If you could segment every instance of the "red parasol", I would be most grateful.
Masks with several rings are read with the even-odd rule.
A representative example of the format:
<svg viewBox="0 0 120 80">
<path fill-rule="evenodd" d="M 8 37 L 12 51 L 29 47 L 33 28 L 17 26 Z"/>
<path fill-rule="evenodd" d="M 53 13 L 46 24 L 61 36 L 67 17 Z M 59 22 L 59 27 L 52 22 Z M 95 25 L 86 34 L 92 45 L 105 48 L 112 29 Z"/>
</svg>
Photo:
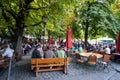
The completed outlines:
<svg viewBox="0 0 120 80">
<path fill-rule="evenodd" d="M 72 47 L 72 43 L 71 32 L 71 28 L 69 27 L 67 28 L 66 37 L 66 48 L 69 49 Z"/>
<path fill-rule="evenodd" d="M 116 47 L 116 53 L 120 53 L 120 32 L 119 30 L 118 37 Z"/>
<path fill-rule="evenodd" d="M 48 39 L 48 44 L 51 44 L 52 42 L 52 38 L 50 36 Z"/>
</svg>

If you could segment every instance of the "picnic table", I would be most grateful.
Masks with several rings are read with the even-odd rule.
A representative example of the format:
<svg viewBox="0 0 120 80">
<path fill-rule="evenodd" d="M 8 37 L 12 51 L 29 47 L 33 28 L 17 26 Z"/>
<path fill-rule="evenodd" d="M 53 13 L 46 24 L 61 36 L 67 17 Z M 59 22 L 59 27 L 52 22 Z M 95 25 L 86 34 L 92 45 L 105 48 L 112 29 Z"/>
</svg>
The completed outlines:
<svg viewBox="0 0 120 80">
<path fill-rule="evenodd" d="M 88 57 L 92 54 L 94 55 L 98 58 L 102 58 L 104 56 L 102 55 L 97 53 L 80 53 L 80 55 L 84 57 Z"/>
<path fill-rule="evenodd" d="M 120 60 L 120 53 L 112 53 L 112 54 L 114 57 L 113 61 L 119 62 Z"/>
</svg>

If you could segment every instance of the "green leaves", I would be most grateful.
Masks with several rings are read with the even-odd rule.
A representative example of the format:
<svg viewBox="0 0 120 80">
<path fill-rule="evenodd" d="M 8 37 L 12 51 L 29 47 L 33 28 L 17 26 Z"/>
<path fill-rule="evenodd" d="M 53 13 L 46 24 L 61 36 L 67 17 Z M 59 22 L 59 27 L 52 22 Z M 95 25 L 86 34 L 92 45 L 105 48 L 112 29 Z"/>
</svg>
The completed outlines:
<svg viewBox="0 0 120 80">
<path fill-rule="evenodd" d="M 107 35 L 113 35 L 113 34 L 109 34 L 109 33 L 110 31 L 114 33 L 117 32 L 116 29 L 118 25 L 117 19 L 114 15 L 112 11 L 110 5 L 111 7 L 110 2 L 111 4 L 113 0 L 107 1 L 103 0 L 105 1 L 103 3 L 97 2 L 99 1 L 89 0 L 85 0 L 81 5 L 76 7 L 75 11 L 77 19 L 78 24 L 81 24 L 82 26 L 83 31 L 85 27 L 86 28 L 87 27 L 85 25 L 87 20 L 89 23 L 89 27 L 88 31 L 89 30 L 88 32 L 90 33 L 89 36 L 92 36 L 94 33 L 94 37 L 99 35 L 103 35 L 104 30 L 107 34 L 108 33 Z M 114 37 L 116 35 L 112 36 Z M 88 2 L 90 3 L 87 3 Z M 101 30 L 103 31 L 100 31 Z"/>
<path fill-rule="evenodd" d="M 120 14 L 120 4 L 119 6 L 120 1 L 118 0 L 103 0 L 103 2 L 102 3 L 97 0 L 12 0 L 4 1 L 6 0 L 1 0 L 3 6 L 5 6 L 4 9 L 7 15 L 10 18 L 9 23 L 9 24 L 6 24 L 6 23 L 2 15 L 3 14 L 0 14 L 1 16 L 0 17 L 2 24 L 1 22 L 0 27 L 2 26 L 6 26 L 6 27 L 3 28 L 7 28 L 7 26 L 8 25 L 12 25 L 14 29 L 15 28 L 20 28 L 16 26 L 16 20 L 8 11 L 8 10 L 14 13 L 14 14 L 18 19 L 20 18 L 21 22 L 19 25 L 25 24 L 24 25 L 28 27 L 24 30 L 28 32 L 26 33 L 30 33 L 34 34 L 39 33 L 38 29 L 40 29 L 40 31 L 43 27 L 42 18 L 43 15 L 47 15 L 46 34 L 48 36 L 47 31 L 51 31 L 51 34 L 55 36 L 55 34 L 65 36 L 65 31 L 68 25 L 72 25 L 71 26 L 73 30 L 73 35 L 75 38 L 78 37 L 83 37 L 84 29 L 85 29 L 86 21 L 90 22 L 89 23 L 89 27 L 88 32 L 90 33 L 89 36 L 92 36 L 94 33 L 94 36 L 101 35 L 102 35 L 103 32 L 106 31 L 109 33 L 111 30 L 115 35 L 120 28 L 117 26 L 119 26 Z M 34 31 L 36 32 L 31 31 L 33 30 L 33 26 L 31 25 L 38 24 L 34 26 Z M 25 3 L 30 3 L 29 5 Z M 20 12 L 23 11 L 23 13 Z M 114 3 L 115 1 L 115 4 L 112 3 Z M 2 12 L 2 10 L 0 11 L 1 12 Z M 107 34 L 110 35 L 112 34 Z M 19 20 L 18 22 L 20 22 Z M 2 28 L 1 30 L 3 30 Z M 82 36 L 81 34 L 82 32 Z M 111 5 L 112 4 L 112 7 Z M 101 30 L 103 31 L 100 31 Z"/>
<path fill-rule="evenodd" d="M 95 0 L 87 0 L 91 3 Z"/>
</svg>

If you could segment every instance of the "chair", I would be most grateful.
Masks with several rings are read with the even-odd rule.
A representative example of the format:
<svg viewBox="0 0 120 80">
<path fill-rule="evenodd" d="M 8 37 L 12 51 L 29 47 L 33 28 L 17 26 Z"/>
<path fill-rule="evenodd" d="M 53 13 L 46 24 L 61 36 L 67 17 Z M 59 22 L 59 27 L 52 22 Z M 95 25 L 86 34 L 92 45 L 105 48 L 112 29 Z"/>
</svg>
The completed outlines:
<svg viewBox="0 0 120 80">
<path fill-rule="evenodd" d="M 89 56 L 87 64 L 88 63 L 90 65 L 96 65 L 97 61 L 97 57 L 96 56 L 92 54 L 92 55 Z"/>
<path fill-rule="evenodd" d="M 80 54 L 76 53 L 75 56 L 77 60 L 77 62 L 83 63 L 86 62 L 82 59 L 81 58 Z"/>
<path fill-rule="evenodd" d="M 103 56 L 103 58 L 105 54 L 106 56 L 106 52 L 104 51 L 103 51 L 101 53 Z"/>
<path fill-rule="evenodd" d="M 98 53 L 98 51 L 94 50 L 93 49 L 92 53 Z"/>
<path fill-rule="evenodd" d="M 96 72 L 97 64 L 97 57 L 95 55 L 91 54 L 88 58 L 88 60 L 86 64 L 88 65 L 86 67 L 90 69 L 91 67 L 92 69 L 92 70 Z"/>
<path fill-rule="evenodd" d="M 86 62 L 82 59 L 81 58 L 80 54 L 76 53 L 75 55 L 76 59 L 76 63 L 85 63 Z M 80 64 L 82 65 L 84 64 Z"/>
<path fill-rule="evenodd" d="M 110 60 L 110 55 L 106 54 L 105 56 L 104 54 L 103 61 L 104 62 L 109 62 Z"/>
<path fill-rule="evenodd" d="M 108 70 L 109 73 L 109 68 L 108 68 L 110 64 L 111 66 L 110 61 L 111 56 L 107 54 L 105 54 L 102 61 L 98 62 L 99 66 L 99 70 L 100 68 L 103 69 L 105 71 L 107 68 Z"/>
</svg>

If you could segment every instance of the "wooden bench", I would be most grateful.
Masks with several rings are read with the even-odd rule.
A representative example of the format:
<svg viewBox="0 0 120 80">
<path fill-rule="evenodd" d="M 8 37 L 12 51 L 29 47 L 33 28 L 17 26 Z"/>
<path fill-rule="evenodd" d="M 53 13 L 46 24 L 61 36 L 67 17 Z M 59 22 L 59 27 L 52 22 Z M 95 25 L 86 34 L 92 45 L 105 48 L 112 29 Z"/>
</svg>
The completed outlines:
<svg viewBox="0 0 120 80">
<path fill-rule="evenodd" d="M 4 68 L 9 67 L 10 58 L 2 58 L 2 56 L 0 56 L 0 69 L 1 67 Z M 15 58 L 15 54 L 13 54 L 12 59 L 12 63 L 15 63 L 16 62 Z"/>
<path fill-rule="evenodd" d="M 7 58 L 2 58 L 4 59 L 0 59 L 0 68 L 3 67 L 1 68 L 5 68 L 9 66 L 9 60 L 11 59 Z"/>
<path fill-rule="evenodd" d="M 31 66 L 32 70 L 34 70 L 36 74 L 36 78 L 38 76 L 38 72 L 44 72 L 49 71 L 62 70 L 66 75 L 67 71 L 66 73 L 67 69 L 67 58 L 43 58 L 45 59 L 37 58 L 31 58 Z"/>
</svg>

